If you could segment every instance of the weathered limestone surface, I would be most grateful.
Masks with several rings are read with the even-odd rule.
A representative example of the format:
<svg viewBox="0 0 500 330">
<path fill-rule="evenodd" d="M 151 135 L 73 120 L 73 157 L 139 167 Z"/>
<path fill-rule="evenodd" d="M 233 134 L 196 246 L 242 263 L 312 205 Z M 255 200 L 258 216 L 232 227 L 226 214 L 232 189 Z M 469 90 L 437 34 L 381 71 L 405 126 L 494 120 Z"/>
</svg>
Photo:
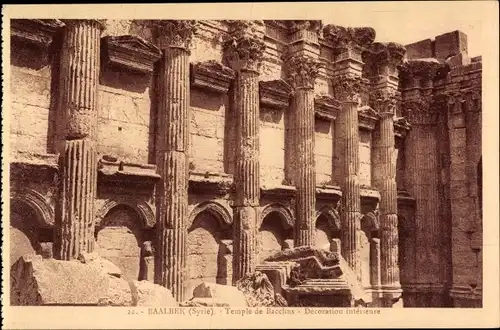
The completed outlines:
<svg viewBox="0 0 500 330">
<path fill-rule="evenodd" d="M 222 305 L 230 307 L 244 307 L 248 306 L 243 292 L 232 286 L 221 285 L 213 283 L 209 283 L 203 282 L 193 290 L 193 297 L 195 300 L 199 298 L 211 298 L 211 299 L 215 305 Z"/>
<path fill-rule="evenodd" d="M 100 66 L 100 35 L 103 27 L 100 21 L 93 20 L 67 20 L 62 49 L 60 73 L 60 104 L 58 117 L 59 139 L 58 143 L 61 155 L 61 186 L 59 208 L 56 213 L 59 224 L 56 231 L 56 254 L 59 259 L 68 260 L 76 257 L 80 252 L 91 252 L 94 248 L 94 209 L 93 205 L 97 187 L 97 160 L 96 137 L 97 115 L 97 91 Z"/>
<path fill-rule="evenodd" d="M 30 256 L 22 257 L 11 267 L 11 304 L 16 306 L 65 305 L 124 306 L 178 306 L 169 290 L 147 281 L 128 281 L 122 278 L 121 270 L 108 260 L 101 258 L 95 254 L 84 254 L 79 256 L 78 260 L 66 261 L 51 259 L 44 259 L 40 256 Z"/>
</svg>

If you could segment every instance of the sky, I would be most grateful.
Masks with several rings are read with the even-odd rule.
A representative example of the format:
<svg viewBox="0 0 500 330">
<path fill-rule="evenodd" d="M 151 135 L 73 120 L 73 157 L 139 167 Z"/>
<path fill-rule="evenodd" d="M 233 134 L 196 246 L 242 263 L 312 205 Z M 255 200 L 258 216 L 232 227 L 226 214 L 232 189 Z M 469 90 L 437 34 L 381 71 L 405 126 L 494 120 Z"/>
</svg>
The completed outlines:
<svg viewBox="0 0 500 330">
<path fill-rule="evenodd" d="M 370 26 L 376 30 L 376 41 L 383 42 L 393 41 L 404 45 L 426 39 L 432 39 L 441 34 L 457 30 L 463 31 L 467 35 L 468 45 L 468 55 L 472 57 L 480 55 L 487 51 L 488 43 L 484 41 L 485 37 L 483 31 L 492 31 L 493 23 L 484 19 L 484 10 L 475 10 L 471 3 L 451 1 L 450 2 L 432 3 L 415 2 L 373 3 L 365 2 L 342 4 L 338 3 L 332 7 L 332 11 L 322 19 L 324 24 L 334 24 L 346 26 Z"/>
</svg>

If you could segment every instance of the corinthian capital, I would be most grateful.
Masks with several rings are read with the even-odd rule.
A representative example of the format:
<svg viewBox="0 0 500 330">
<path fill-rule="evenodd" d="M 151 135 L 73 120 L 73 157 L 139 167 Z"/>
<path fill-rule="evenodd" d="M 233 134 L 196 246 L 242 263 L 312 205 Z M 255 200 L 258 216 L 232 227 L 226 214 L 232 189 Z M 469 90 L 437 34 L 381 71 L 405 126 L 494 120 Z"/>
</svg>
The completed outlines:
<svg viewBox="0 0 500 330">
<path fill-rule="evenodd" d="M 387 67 L 394 72 L 398 65 L 402 64 L 402 63 L 406 50 L 404 46 L 400 44 L 391 42 L 385 43 L 376 42 L 372 44 L 369 50 L 363 54 L 363 59 L 366 64 L 370 67 L 375 70 L 374 74 L 383 74 Z M 390 72 L 385 72 L 386 75 Z"/>
<path fill-rule="evenodd" d="M 319 20 L 288 20 L 290 21 L 285 21 L 288 28 L 289 33 L 294 33 L 301 30 L 307 30 L 319 33 L 322 27 L 322 22 Z"/>
<path fill-rule="evenodd" d="M 364 87 L 364 83 L 363 79 L 359 76 L 351 75 L 342 75 L 340 76 L 335 76 L 332 80 L 332 84 L 333 88 L 334 96 L 338 101 L 343 102 L 351 102 L 358 103 L 360 99 L 360 95 Z"/>
<path fill-rule="evenodd" d="M 174 48 L 181 48 L 189 51 L 192 41 L 193 37 L 196 33 L 197 27 L 196 21 L 192 20 L 158 20 L 151 23 L 156 29 L 159 45 L 159 49 Z"/>
<path fill-rule="evenodd" d="M 433 59 L 431 60 L 414 60 L 408 61 L 398 66 L 400 74 L 399 75 L 403 83 L 407 83 L 412 81 L 414 79 L 420 79 L 424 81 L 430 81 L 434 80 L 438 72 L 443 66 L 437 60 Z"/>
<path fill-rule="evenodd" d="M 309 89 L 314 88 L 315 80 L 319 74 L 319 70 L 321 67 L 321 62 L 314 58 L 309 56 L 301 55 L 296 55 L 289 58 L 286 63 L 287 79 L 288 83 L 294 88 L 307 88 Z"/>
<path fill-rule="evenodd" d="M 262 25 L 261 21 L 230 21 L 230 33 L 224 36 L 222 46 L 225 60 L 230 67 L 237 71 L 244 70 L 258 71 L 262 62 L 266 47 L 263 40 Z"/>
<path fill-rule="evenodd" d="M 355 48 L 367 49 L 371 45 L 375 39 L 376 33 L 374 29 L 370 27 L 356 27 L 358 28 L 345 27 L 334 25 L 326 25 L 323 30 L 323 36 L 329 43 L 333 44 L 334 48 L 338 49 Z"/>
<path fill-rule="evenodd" d="M 398 102 L 398 98 L 395 91 L 391 91 L 385 92 L 381 90 L 377 90 L 370 93 L 370 103 L 371 107 L 375 109 L 379 114 L 390 114 L 395 115 Z"/>
</svg>

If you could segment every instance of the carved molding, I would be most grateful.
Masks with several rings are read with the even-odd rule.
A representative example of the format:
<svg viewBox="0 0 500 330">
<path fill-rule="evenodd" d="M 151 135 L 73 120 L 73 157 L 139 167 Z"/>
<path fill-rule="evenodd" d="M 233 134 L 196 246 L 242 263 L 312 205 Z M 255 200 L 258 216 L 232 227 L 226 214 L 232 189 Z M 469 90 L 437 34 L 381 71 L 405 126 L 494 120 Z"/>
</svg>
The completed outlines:
<svg viewBox="0 0 500 330">
<path fill-rule="evenodd" d="M 380 115 L 374 110 L 371 107 L 367 106 L 363 106 L 358 109 L 358 119 L 359 127 L 365 129 L 372 131 L 375 129 L 376 124 L 380 119 Z"/>
<path fill-rule="evenodd" d="M 411 125 L 423 125 L 436 124 L 438 120 L 439 114 L 431 105 L 432 101 L 430 97 L 422 97 L 418 99 L 408 100 L 403 101 L 403 113 Z"/>
<path fill-rule="evenodd" d="M 213 194 L 219 196 L 223 196 L 229 193 L 234 190 L 233 178 L 232 176 L 212 174 L 210 173 L 199 173 L 191 171 L 189 179 L 189 193 L 196 194 Z"/>
<path fill-rule="evenodd" d="M 207 212 L 211 215 L 218 219 L 222 227 L 227 227 L 232 225 L 233 221 L 231 213 L 222 205 L 216 202 L 212 201 L 207 201 L 209 202 L 204 202 L 197 205 L 190 213 L 188 221 L 186 225 L 186 229 L 191 228 L 197 216 L 203 212 Z"/>
<path fill-rule="evenodd" d="M 262 210 L 260 220 L 258 224 L 257 228 L 260 228 L 264 220 L 270 213 L 275 212 L 279 214 L 283 222 L 285 229 L 293 228 L 295 224 L 295 219 L 290 209 L 284 205 L 280 203 L 274 203 L 269 205 L 268 205 Z"/>
<path fill-rule="evenodd" d="M 378 215 L 378 211 L 370 211 L 363 215 L 361 219 L 361 224 L 365 231 L 370 232 L 376 232 L 380 230 L 380 223 Z"/>
<path fill-rule="evenodd" d="M 320 32 L 323 26 L 322 21 L 320 20 L 288 20 L 284 21 L 289 33 L 295 33 L 302 30 L 308 30 L 313 32 L 318 33 Z"/>
<path fill-rule="evenodd" d="M 263 197 L 272 198 L 276 198 L 281 200 L 286 199 L 284 200 L 289 200 L 293 199 L 296 195 L 296 189 L 294 186 L 288 185 L 281 185 L 283 186 L 271 187 L 261 187 L 261 196 Z"/>
<path fill-rule="evenodd" d="M 194 20 L 151 20 L 146 24 L 153 27 L 157 35 L 159 49 L 174 48 L 179 48 L 188 51 L 190 50 L 193 38 L 197 31 L 197 22 Z"/>
<path fill-rule="evenodd" d="M 383 114 L 381 113 L 386 113 L 394 115 L 396 113 L 396 109 L 398 104 L 398 98 L 394 90 L 387 91 L 379 89 L 370 92 L 369 97 L 371 107 L 377 112 Z"/>
<path fill-rule="evenodd" d="M 316 211 L 316 222 L 321 215 L 325 216 L 328 222 L 329 228 L 332 232 L 332 233 L 341 231 L 341 223 L 340 216 L 338 210 L 331 206 L 326 206 Z"/>
<path fill-rule="evenodd" d="M 402 64 L 404 56 L 406 52 L 406 48 L 402 45 L 398 43 L 390 42 L 385 43 L 381 42 L 374 42 L 367 51 L 363 53 L 363 59 L 365 63 L 373 69 L 380 68 L 387 66 L 394 68 Z"/>
<path fill-rule="evenodd" d="M 98 201 L 96 206 L 97 208 L 95 218 L 96 227 L 102 227 L 102 221 L 109 212 L 114 208 L 121 205 L 129 207 L 135 211 L 138 214 L 141 221 L 142 228 L 153 228 L 156 223 L 155 212 L 152 206 L 148 203 L 144 201 L 138 200 L 132 196 L 123 196 L 117 195 L 103 201 L 104 202 Z"/>
<path fill-rule="evenodd" d="M 396 117 L 394 120 L 394 131 L 396 136 L 400 138 L 404 139 L 410 130 L 411 126 L 407 119 L 403 117 Z"/>
<path fill-rule="evenodd" d="M 398 64 L 399 76 L 403 85 L 407 85 L 412 84 L 414 79 L 419 79 L 424 82 L 433 81 L 438 75 L 446 65 L 441 64 L 438 60 L 433 58 L 431 59 L 427 59 L 413 60 L 407 61 L 400 65 Z"/>
<path fill-rule="evenodd" d="M 245 70 L 258 72 L 262 63 L 266 46 L 263 39 L 264 35 L 260 31 L 261 26 L 263 23 L 251 21 L 230 21 L 230 33 L 223 35 L 222 46 L 225 61 L 230 67 L 236 71 Z"/>
<path fill-rule="evenodd" d="M 149 164 L 140 164 L 124 162 L 117 159 L 107 160 L 103 158 L 98 161 L 98 183 L 108 188 L 109 186 L 118 185 L 121 187 L 129 187 L 134 189 L 141 188 L 153 188 L 156 183 L 161 177 L 160 175 L 156 173 L 156 166 Z M 105 156 L 105 158 L 111 158 L 109 157 Z"/>
<path fill-rule="evenodd" d="M 322 64 L 319 60 L 310 56 L 302 55 L 294 55 L 286 59 L 285 67 L 287 74 L 287 82 L 295 89 L 301 88 L 310 89 L 314 88 L 316 78 L 318 77 L 320 68 L 321 68 Z"/>
<path fill-rule="evenodd" d="M 337 115 L 340 110 L 340 103 L 333 98 L 327 95 L 319 95 L 314 99 L 315 105 L 315 113 L 317 117 L 333 121 L 336 119 Z"/>
<path fill-rule="evenodd" d="M 326 25 L 323 29 L 323 36 L 326 41 L 330 44 L 337 50 L 342 50 L 350 48 L 368 49 L 375 39 L 376 33 L 374 29 L 370 27 L 346 27 L 335 25 Z"/>
<path fill-rule="evenodd" d="M 366 85 L 366 81 L 362 77 L 354 75 L 337 75 L 332 78 L 332 83 L 334 98 L 340 102 L 346 102 L 359 103 L 360 99 L 360 95 L 364 90 Z"/>
<path fill-rule="evenodd" d="M 160 49 L 140 37 L 131 35 L 124 35 L 122 36 L 108 36 L 103 38 L 104 44 L 104 52 L 107 56 L 107 60 L 109 64 L 129 69 L 130 70 L 142 73 L 152 73 L 154 69 L 154 63 L 160 59 L 162 55 Z"/>
<path fill-rule="evenodd" d="M 39 47 L 46 48 L 52 43 L 53 37 L 57 30 L 63 27 L 64 23 L 57 19 L 14 19 L 10 21 L 11 23 L 11 36 L 27 43 L 33 44 Z"/>
<path fill-rule="evenodd" d="M 192 86 L 221 94 L 226 94 L 229 88 L 231 81 L 235 78 L 235 74 L 233 70 L 214 60 L 192 63 L 191 66 L 191 82 Z"/>
<path fill-rule="evenodd" d="M 37 217 L 38 222 L 39 226 L 45 228 L 49 228 L 54 226 L 55 218 L 54 208 L 50 205 L 49 201 L 45 196 L 33 189 L 27 188 L 20 188 L 18 189 L 11 189 L 10 194 L 10 199 L 15 201 L 16 200 L 26 204 L 34 210 Z"/>
<path fill-rule="evenodd" d="M 288 108 L 292 91 L 292 87 L 283 80 L 279 79 L 281 80 L 263 81 L 259 82 L 259 88 L 260 102 L 261 106 L 268 108 L 277 109 Z"/>
</svg>

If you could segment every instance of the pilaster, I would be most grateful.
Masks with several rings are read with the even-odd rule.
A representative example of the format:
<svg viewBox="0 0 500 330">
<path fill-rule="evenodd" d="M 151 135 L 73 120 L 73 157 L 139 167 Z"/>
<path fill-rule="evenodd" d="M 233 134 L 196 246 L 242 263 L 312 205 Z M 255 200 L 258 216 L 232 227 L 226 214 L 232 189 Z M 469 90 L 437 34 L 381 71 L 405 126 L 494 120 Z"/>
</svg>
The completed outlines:
<svg viewBox="0 0 500 330">
<path fill-rule="evenodd" d="M 57 142 L 60 155 L 60 174 L 61 178 L 60 197 L 56 213 L 56 237 L 55 241 L 56 257 L 62 260 L 76 259 L 81 252 L 92 252 L 94 248 L 94 230 L 95 226 L 94 207 L 97 185 L 97 152 L 96 148 L 97 114 L 97 88 L 99 83 L 100 61 L 100 36 L 104 26 L 98 20 L 67 20 L 64 35 L 61 58 L 60 77 L 59 115 L 58 116 L 60 131 L 58 135 L 61 139 Z"/>
<path fill-rule="evenodd" d="M 162 178 L 157 187 L 157 250 L 155 264 L 155 283 L 165 286 L 171 290 L 175 298 L 179 301 L 184 301 L 184 286 L 187 248 L 186 244 L 188 209 L 188 189 L 189 175 L 188 160 L 190 109 L 189 59 L 191 42 L 196 30 L 195 21 L 179 20 L 165 20 L 154 22 L 159 47 L 163 54 L 160 64 L 159 79 L 159 95 L 156 152 L 158 171 Z"/>
<path fill-rule="evenodd" d="M 265 45 L 263 41 L 263 21 L 232 21 L 230 25 L 229 34 L 225 36 L 223 43 L 224 58 L 227 63 L 236 73 L 233 89 L 233 111 L 235 111 L 236 127 L 236 154 L 235 183 L 236 193 L 234 205 L 235 209 L 233 259 L 233 283 L 242 278 L 245 274 L 254 270 L 256 261 L 256 228 L 259 218 L 260 193 L 259 132 L 260 123 L 259 114 L 259 70 L 265 49 Z"/>
</svg>

